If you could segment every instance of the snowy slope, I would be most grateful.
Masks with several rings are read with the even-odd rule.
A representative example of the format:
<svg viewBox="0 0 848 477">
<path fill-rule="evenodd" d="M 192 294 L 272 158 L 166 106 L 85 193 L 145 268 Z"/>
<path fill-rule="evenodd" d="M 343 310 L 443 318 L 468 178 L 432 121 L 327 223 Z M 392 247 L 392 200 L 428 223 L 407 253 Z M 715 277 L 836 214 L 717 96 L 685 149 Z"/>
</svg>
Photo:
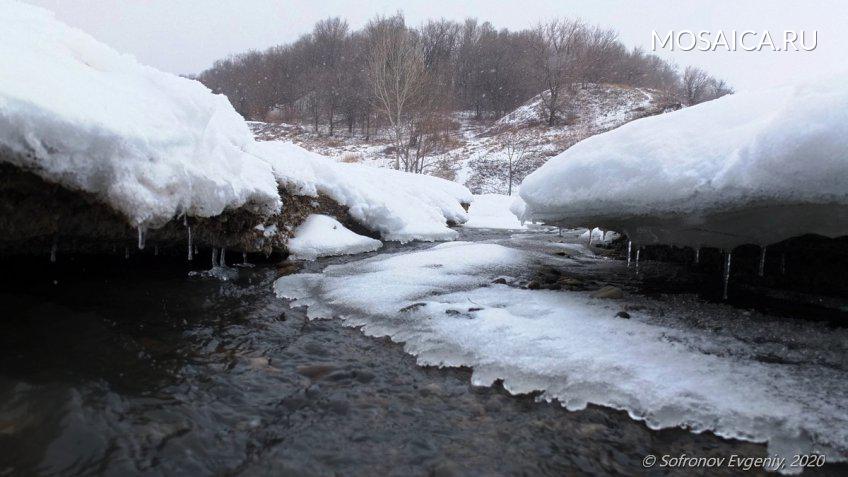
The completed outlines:
<svg viewBox="0 0 848 477">
<path fill-rule="evenodd" d="M 380 232 L 385 240 L 406 242 L 413 240 L 451 240 L 458 234 L 448 227 L 449 222 L 458 224 L 467 221 L 467 215 L 460 203 L 471 203 L 472 197 L 468 189 L 456 183 L 435 177 L 355 164 L 340 163 L 321 155 L 310 152 L 290 142 L 265 141 L 256 143 L 252 151 L 271 164 L 279 182 L 296 194 L 314 196 L 320 193 L 347 207 L 352 217 L 367 228 Z"/>
<path fill-rule="evenodd" d="M 206 217 L 219 214 L 225 209 L 250 205 L 263 214 L 279 210 L 280 201 L 270 166 L 247 152 L 253 141 L 251 132 L 223 95 L 214 95 L 199 83 L 143 66 L 130 56 L 122 55 L 83 32 L 60 23 L 47 10 L 6 0 L 0 0 L 0 57 L 3 63 L 0 79 L 0 156 L 3 160 L 33 171 L 45 179 L 93 194 L 125 215 L 131 224 L 156 227 L 180 213 Z"/>
<path fill-rule="evenodd" d="M 326 215 L 312 214 L 295 230 L 294 236 L 287 243 L 291 259 L 298 259 L 313 260 L 319 257 L 354 254 L 375 251 L 383 245 L 380 241 L 354 233 L 335 219 Z"/>
<path fill-rule="evenodd" d="M 694 245 L 732 246 L 744 243 L 766 244 L 809 232 L 832 236 L 848 234 L 848 85 L 841 79 L 735 94 L 669 114 L 640 119 L 615 130 L 584 140 L 547 163 L 524 180 L 520 195 L 526 203 L 525 216 L 553 222 L 625 231 L 637 242 Z"/>
<path fill-rule="evenodd" d="M 509 134 L 516 132 L 519 140 L 527 145 L 520 179 L 552 157 L 585 138 L 617 127 L 629 121 L 679 107 L 672 99 L 655 90 L 607 84 L 583 84 L 565 101 L 574 113 L 572 117 L 553 126 L 546 126 L 539 97 L 532 98 L 514 111 L 496 121 L 488 119 L 475 119 L 473 112 L 461 110 L 443 118 L 445 122 L 455 125 L 441 146 L 437 148 L 425 160 L 431 165 L 428 172 L 448 177 L 471 188 L 476 193 L 507 193 L 507 185 L 502 173 L 491 173 L 492 164 L 503 163 Z M 360 133 L 349 135 L 343 130 L 330 136 L 325 128 L 316 134 L 312 126 L 281 123 L 249 122 L 255 136 L 260 141 L 290 141 L 311 151 L 343 161 L 352 161 L 377 166 L 390 167 L 394 162 L 390 138 L 386 129 L 372 130 L 367 141 Z"/>
<path fill-rule="evenodd" d="M 570 117 L 561 119 L 557 124 L 548 127 L 540 96 L 535 97 L 467 140 L 466 144 L 447 153 L 446 156 L 454 158 L 458 166 L 456 180 L 467 185 L 476 193 L 504 193 L 508 190 L 503 172 L 492 174 L 490 170 L 506 160 L 506 147 L 509 143 L 522 145 L 524 149 L 523 163 L 518 166 L 518 183 L 527 174 L 545 162 L 583 139 L 610 130 L 635 119 L 660 113 L 676 106 L 671 100 L 654 90 L 605 84 L 585 84 L 577 89 L 573 95 L 564 100 L 565 107 L 571 112 Z"/>
<path fill-rule="evenodd" d="M 280 278 L 274 286 L 279 297 L 295 298 L 294 306 L 307 305 L 310 318 L 341 317 L 348 326 L 359 326 L 368 336 L 389 336 L 425 366 L 472 366 L 474 385 L 490 385 L 501 378 L 505 389 L 515 394 L 542 391 L 540 399 L 557 400 L 571 410 L 583 409 L 590 403 L 625 410 L 635 419 L 644 420 L 650 428 L 684 427 L 696 432 L 710 430 L 723 437 L 768 443 L 769 454 L 823 453 L 834 460 L 844 460 L 848 449 L 848 366 L 844 359 L 848 337 L 846 330 L 782 320 L 721 305 L 705 304 L 686 297 L 651 298 L 627 296 L 618 300 L 593 298 L 590 292 L 531 290 L 491 282 L 497 279 L 510 283 L 539 261 L 561 267 L 567 260 L 552 262 L 552 254 L 537 254 L 499 245 L 452 242 L 416 252 L 385 255 L 327 268 L 320 274 L 299 274 Z M 629 310 L 630 320 L 615 317 L 621 309 Z M 782 472 L 800 472 L 786 467 Z"/>
</svg>

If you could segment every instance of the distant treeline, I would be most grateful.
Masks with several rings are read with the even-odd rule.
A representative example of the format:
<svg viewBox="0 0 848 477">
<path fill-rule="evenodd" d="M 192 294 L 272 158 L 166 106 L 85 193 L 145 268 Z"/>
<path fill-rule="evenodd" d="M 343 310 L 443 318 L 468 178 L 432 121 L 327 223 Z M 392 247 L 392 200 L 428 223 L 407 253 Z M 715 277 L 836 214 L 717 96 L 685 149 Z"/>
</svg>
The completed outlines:
<svg viewBox="0 0 848 477">
<path fill-rule="evenodd" d="M 408 27 L 402 14 L 389 17 L 377 17 L 360 30 L 353 32 L 342 18 L 331 18 L 317 22 L 312 31 L 293 43 L 276 46 L 262 52 L 252 51 L 219 61 L 198 76 L 214 92 L 226 94 L 239 113 L 251 120 L 273 119 L 327 126 L 330 134 L 342 126 L 352 132 L 358 126 L 367 134 L 374 119 L 391 130 L 398 146 L 399 163 L 405 158 L 411 162 L 403 168 L 415 168 L 406 147 L 421 147 L 417 140 L 434 127 L 434 112 L 472 111 L 479 117 L 504 115 L 534 96 L 541 94 L 546 121 L 553 125 L 567 114 L 567 100 L 581 83 L 611 83 L 662 90 L 686 105 L 701 102 L 730 92 L 729 86 L 694 67 L 680 72 L 676 66 L 640 49 L 628 49 L 618 40 L 616 31 L 593 26 L 578 20 L 557 19 L 521 31 L 498 30 L 489 23 L 470 18 L 463 23 L 443 19 L 429 21 L 418 28 Z"/>
<path fill-rule="evenodd" d="M 318 22 L 312 31 L 291 44 L 272 47 L 264 52 L 252 51 L 219 61 L 199 75 L 199 79 L 214 91 L 226 94 L 240 113 L 252 119 L 262 119 L 273 107 L 296 108 L 327 119 L 342 115 L 349 123 L 356 121 L 372 108 L 373 94 L 368 77 L 369 49 L 385 25 L 407 29 L 419 44 L 426 72 L 445 107 L 454 110 L 471 110 L 481 115 L 503 115 L 528 99 L 561 83 L 604 82 L 665 90 L 688 104 L 706 101 L 729 91 L 727 85 L 692 67 L 680 73 L 677 67 L 638 48 L 628 49 L 617 38 L 616 31 L 587 25 L 579 21 L 555 20 L 531 29 L 511 31 L 469 19 L 462 23 L 442 19 L 429 21 L 419 28 L 406 28 L 402 15 L 373 19 L 363 30 L 351 31 L 344 19 L 332 18 Z"/>
</svg>

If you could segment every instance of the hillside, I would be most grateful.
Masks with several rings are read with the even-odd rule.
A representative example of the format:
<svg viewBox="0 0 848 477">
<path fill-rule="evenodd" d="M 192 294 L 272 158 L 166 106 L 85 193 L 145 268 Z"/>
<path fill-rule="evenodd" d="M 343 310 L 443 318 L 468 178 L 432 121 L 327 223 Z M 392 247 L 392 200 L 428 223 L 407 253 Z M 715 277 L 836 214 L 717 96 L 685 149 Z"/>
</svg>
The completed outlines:
<svg viewBox="0 0 848 477">
<path fill-rule="evenodd" d="M 565 101 L 567 114 L 556 126 L 549 126 L 542 120 L 543 114 L 540 96 L 531 99 L 510 113 L 496 120 L 476 120 L 471 113 L 455 113 L 445 119 L 450 125 L 439 146 L 427 159 L 429 173 L 455 180 L 467 186 L 476 193 L 507 193 L 509 178 L 508 154 L 513 151 L 513 178 L 517 185 L 521 179 L 553 157 L 585 138 L 613 129 L 632 120 L 680 108 L 679 104 L 656 90 L 604 84 L 586 84 Z M 345 133 L 329 136 L 322 129 L 317 133 L 310 128 L 295 124 L 249 122 L 257 140 L 289 140 L 309 150 L 347 162 L 362 162 L 377 166 L 391 166 L 393 159 L 390 141 L 381 130 L 367 138 Z"/>
</svg>

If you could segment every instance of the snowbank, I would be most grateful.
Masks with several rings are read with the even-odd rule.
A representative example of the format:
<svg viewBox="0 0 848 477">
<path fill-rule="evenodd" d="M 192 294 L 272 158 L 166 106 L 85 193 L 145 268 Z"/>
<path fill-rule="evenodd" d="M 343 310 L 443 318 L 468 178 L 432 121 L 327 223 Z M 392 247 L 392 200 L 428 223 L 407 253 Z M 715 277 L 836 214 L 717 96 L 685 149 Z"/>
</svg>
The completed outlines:
<svg viewBox="0 0 848 477">
<path fill-rule="evenodd" d="M 424 365 L 473 367 L 472 383 L 486 386 L 502 378 L 505 389 L 513 393 L 543 392 L 539 399 L 557 400 L 571 410 L 583 409 L 590 403 L 626 410 L 633 418 L 644 420 L 651 428 L 686 427 L 695 432 L 710 430 L 723 437 L 768 443 L 770 454 L 790 455 L 817 452 L 844 461 L 848 445 L 848 394 L 847 331 L 775 318 L 685 297 L 603 299 L 591 298 L 591 292 L 567 292 L 525 289 L 492 283 L 497 277 L 510 283 L 539 261 L 553 260 L 550 254 L 536 254 L 500 245 L 453 242 L 416 252 L 381 256 L 326 268 L 322 274 L 301 274 L 284 277 L 275 282 L 277 296 L 296 299 L 292 306 L 307 305 L 310 318 L 340 317 L 372 336 L 389 336 Z M 615 317 L 623 309 L 628 309 L 630 320 Z"/>
<path fill-rule="evenodd" d="M 510 211 L 510 205 L 513 199 L 509 196 L 497 194 L 484 194 L 480 195 L 475 195 L 468 212 L 468 220 L 463 227 L 472 228 L 501 229 L 525 229 L 526 227 Z"/>
<path fill-rule="evenodd" d="M 223 96 L 214 95 L 200 83 L 143 66 L 130 56 L 122 55 L 83 32 L 60 23 L 47 10 L 6 0 L 0 0 L 0 56 L 3 60 L 3 72 L 0 76 L 0 151 L 3 159 L 70 188 L 90 192 L 125 215 L 132 224 L 159 226 L 179 213 L 207 217 L 220 214 L 224 209 L 249 205 L 262 214 L 277 211 L 281 203 L 269 165 L 246 152 L 253 141 L 248 127 Z"/>
<path fill-rule="evenodd" d="M 295 231 L 294 236 L 289 240 L 287 245 L 292 259 L 298 259 L 313 260 L 319 257 L 338 255 L 354 254 L 374 251 L 382 247 L 382 242 L 371 238 L 356 234 L 345 227 L 335 219 L 326 215 L 312 214 Z"/>
<path fill-rule="evenodd" d="M 554 158 L 525 179 L 519 192 L 526 204 L 525 218 L 534 218 L 565 225 L 592 227 L 624 231 L 636 242 L 728 247 L 744 243 L 767 244 L 808 232 L 832 236 L 848 234 L 848 83 L 841 79 L 735 94 L 676 112 L 638 120 L 606 133 L 584 140 Z"/>
<path fill-rule="evenodd" d="M 406 242 L 413 240 L 452 240 L 458 233 L 448 227 L 448 223 L 464 223 L 468 216 L 460 203 L 471 203 L 472 197 L 467 188 L 456 183 L 435 177 L 355 164 L 339 163 L 329 158 L 306 150 L 290 142 L 267 141 L 255 143 L 253 151 L 271 164 L 278 181 L 296 194 L 315 196 L 320 193 L 347 207 L 352 217 L 365 227 L 380 232 L 385 240 Z"/>
</svg>

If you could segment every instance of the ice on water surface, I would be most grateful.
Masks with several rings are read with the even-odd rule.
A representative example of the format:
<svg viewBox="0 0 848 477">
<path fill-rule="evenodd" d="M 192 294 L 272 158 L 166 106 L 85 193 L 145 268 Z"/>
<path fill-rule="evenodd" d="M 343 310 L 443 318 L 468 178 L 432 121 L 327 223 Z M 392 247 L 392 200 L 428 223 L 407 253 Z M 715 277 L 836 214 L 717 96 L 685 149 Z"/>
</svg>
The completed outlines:
<svg viewBox="0 0 848 477">
<path fill-rule="evenodd" d="M 761 315 L 716 304 L 707 304 L 690 297 L 628 297 L 623 300 L 593 299 L 588 292 L 529 290 L 491 282 L 497 277 L 517 277 L 544 257 L 502 245 L 455 242 L 416 252 L 388 255 L 327 267 L 323 273 L 283 276 L 274 284 L 278 296 L 295 299 L 294 305 L 308 305 L 311 318 L 339 317 L 372 336 L 388 336 L 397 341 L 423 365 L 473 367 L 473 384 L 489 385 L 499 378 L 511 393 L 542 391 L 540 399 L 559 401 L 570 410 L 580 410 L 590 403 L 621 409 L 653 428 L 681 426 L 697 432 L 711 430 L 721 436 L 768 443 L 770 453 L 825 452 L 830 460 L 844 459 L 848 444 L 848 368 L 848 332 Z M 632 318 L 627 320 L 614 316 L 626 306 Z"/>
</svg>

